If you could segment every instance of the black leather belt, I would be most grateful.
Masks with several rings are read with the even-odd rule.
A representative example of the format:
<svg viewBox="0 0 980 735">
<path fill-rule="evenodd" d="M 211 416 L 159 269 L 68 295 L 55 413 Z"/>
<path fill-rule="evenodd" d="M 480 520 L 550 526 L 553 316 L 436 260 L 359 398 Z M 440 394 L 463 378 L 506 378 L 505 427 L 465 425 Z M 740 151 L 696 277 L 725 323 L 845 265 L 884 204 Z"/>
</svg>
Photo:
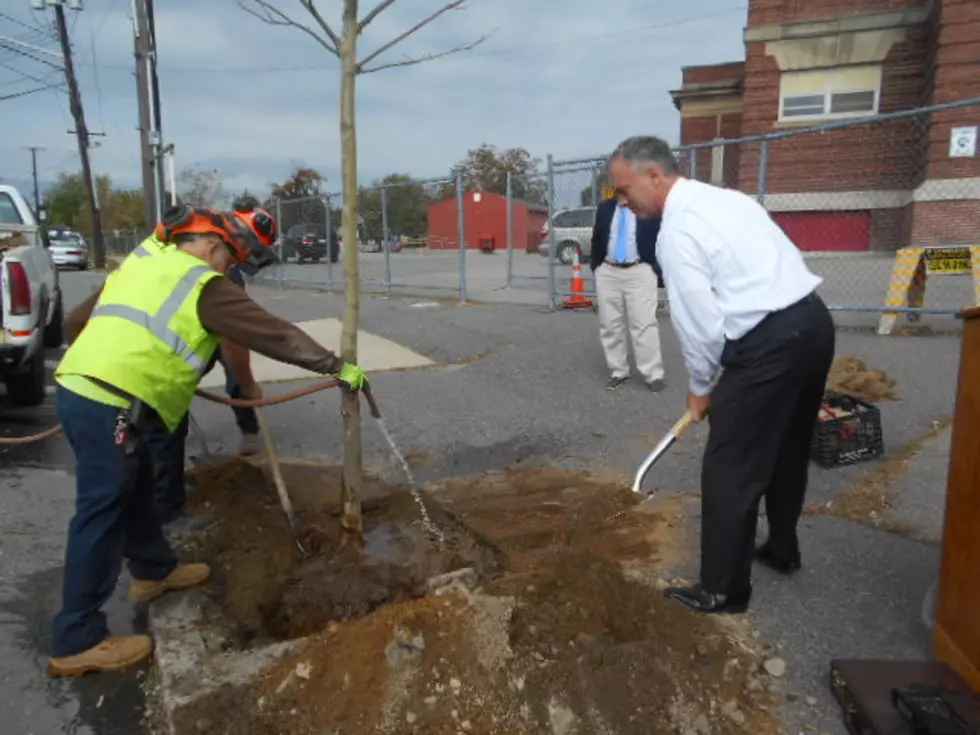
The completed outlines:
<svg viewBox="0 0 980 735">
<path fill-rule="evenodd" d="M 616 268 L 622 268 L 620 269 L 630 268 L 640 264 L 643 261 L 635 261 L 626 263 L 622 263 L 609 261 L 605 261 L 605 264 L 609 265 Z"/>
</svg>

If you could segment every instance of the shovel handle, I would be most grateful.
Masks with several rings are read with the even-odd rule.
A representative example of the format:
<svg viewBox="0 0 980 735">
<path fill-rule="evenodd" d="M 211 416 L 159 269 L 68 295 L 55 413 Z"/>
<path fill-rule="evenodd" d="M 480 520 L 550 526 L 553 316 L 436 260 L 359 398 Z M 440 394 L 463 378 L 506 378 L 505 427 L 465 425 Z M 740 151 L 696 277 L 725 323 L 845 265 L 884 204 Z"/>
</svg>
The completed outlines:
<svg viewBox="0 0 980 735">
<path fill-rule="evenodd" d="M 681 418 L 675 423 L 670 432 L 675 438 L 680 439 L 693 422 L 693 418 L 690 411 L 685 411 Z"/>
</svg>

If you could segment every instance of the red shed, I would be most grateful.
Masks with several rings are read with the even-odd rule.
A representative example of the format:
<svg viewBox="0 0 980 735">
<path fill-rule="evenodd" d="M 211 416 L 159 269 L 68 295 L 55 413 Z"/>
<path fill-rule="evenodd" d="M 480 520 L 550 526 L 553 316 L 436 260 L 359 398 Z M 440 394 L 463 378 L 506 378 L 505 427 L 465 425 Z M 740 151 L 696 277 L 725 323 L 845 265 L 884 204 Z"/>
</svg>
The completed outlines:
<svg viewBox="0 0 980 735">
<path fill-rule="evenodd" d="M 479 249 L 483 242 L 490 241 L 495 250 L 504 250 L 507 246 L 507 200 L 505 196 L 481 191 L 470 191 L 465 194 L 463 199 L 466 243 L 469 249 Z M 455 197 L 429 205 L 427 210 L 428 226 L 428 247 L 434 249 L 454 249 L 458 247 L 458 204 Z M 547 219 L 547 206 L 514 200 L 513 205 L 513 219 L 514 249 L 519 250 L 536 250 L 541 241 L 541 230 Z"/>
</svg>

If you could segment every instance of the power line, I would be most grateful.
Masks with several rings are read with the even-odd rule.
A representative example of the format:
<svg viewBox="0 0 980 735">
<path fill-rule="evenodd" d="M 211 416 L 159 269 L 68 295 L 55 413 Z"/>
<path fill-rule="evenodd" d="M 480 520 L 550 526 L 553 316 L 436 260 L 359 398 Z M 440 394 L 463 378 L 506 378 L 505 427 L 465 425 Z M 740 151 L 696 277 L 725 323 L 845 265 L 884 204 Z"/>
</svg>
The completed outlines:
<svg viewBox="0 0 980 735">
<path fill-rule="evenodd" d="M 49 85 L 38 87 L 37 88 L 20 92 L 8 94 L 0 96 L 0 101 L 3 101 L 18 98 L 55 88 L 64 86 L 60 84 L 49 84 Z"/>
</svg>

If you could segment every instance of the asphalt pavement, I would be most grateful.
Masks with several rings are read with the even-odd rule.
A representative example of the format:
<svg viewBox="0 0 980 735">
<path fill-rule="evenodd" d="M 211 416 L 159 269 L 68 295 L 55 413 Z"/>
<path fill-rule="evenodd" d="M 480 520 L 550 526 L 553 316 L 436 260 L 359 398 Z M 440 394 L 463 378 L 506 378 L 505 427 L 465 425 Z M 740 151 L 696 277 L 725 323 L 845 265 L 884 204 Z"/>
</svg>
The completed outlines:
<svg viewBox="0 0 980 735">
<path fill-rule="evenodd" d="M 405 453 L 418 459 L 417 476 L 423 481 L 529 464 L 548 464 L 630 476 L 640 460 L 683 411 L 685 383 L 679 349 L 668 320 L 660 324 L 668 388 L 655 396 L 636 381 L 611 394 L 602 389 L 607 375 L 598 343 L 596 316 L 588 311 L 555 313 L 517 305 L 463 306 L 426 296 L 406 299 L 377 296 L 362 299 L 361 327 L 437 361 L 434 367 L 376 374 L 371 382 L 389 428 Z M 922 602 L 935 577 L 939 553 L 933 531 L 943 502 L 943 445 L 938 442 L 900 487 L 897 514 L 930 520 L 917 535 L 892 532 L 833 517 L 807 517 L 803 530 L 804 571 L 789 581 L 759 571 L 749 620 L 789 663 L 785 732 L 844 733 L 825 680 L 832 657 L 927 657 L 929 635 L 921 620 Z M 38 444 L 0 450 L 0 726 L 0 733 L 45 735 L 49 733 L 140 734 L 140 672 L 64 682 L 45 677 L 50 620 L 58 602 L 64 538 L 73 502 L 72 453 L 61 437 Z M 918 440 L 953 409 L 959 342 L 954 336 L 878 338 L 864 331 L 839 331 L 836 354 L 858 357 L 898 379 L 899 400 L 880 403 L 887 456 Z M 337 396 L 329 392 L 266 411 L 282 456 L 335 461 L 341 457 L 342 431 Z M 251 291 L 268 309 L 293 322 L 342 315 L 343 297 L 310 290 L 254 286 Z M 649 482 L 664 493 L 696 490 L 706 429 L 698 426 L 656 466 Z M 192 411 L 212 453 L 224 453 L 237 438 L 230 409 L 198 401 Z M 876 464 L 829 470 L 813 469 L 809 500 L 817 504 L 833 500 Z M 57 421 L 50 400 L 38 409 L 13 409 L 0 403 L 0 435 L 22 435 L 43 429 Z M 365 458 L 369 469 L 400 483 L 402 478 L 378 430 L 365 418 Z M 98 274 L 65 273 L 66 301 L 76 303 L 100 282 Z M 135 625 L 121 585 L 110 611 L 117 632 Z M 698 562 L 695 550 L 676 571 L 681 575 L 693 573 Z M 265 385 L 267 394 L 296 389 L 294 382 Z M 202 454 L 200 442 L 192 436 L 189 454 Z M 696 511 L 689 520 L 696 535 Z"/>
<path fill-rule="evenodd" d="M 51 622 L 60 602 L 65 535 L 74 505 L 74 458 L 64 437 L 58 436 L 34 444 L 0 447 L 0 673 L 0 732 L 12 735 L 139 735 L 144 732 L 142 683 L 148 667 L 124 673 L 69 680 L 49 679 L 46 669 L 50 648 Z M 0 396 L 0 437 L 21 436 L 36 433 L 57 423 L 52 373 L 63 350 L 47 350 L 46 365 L 49 376 L 49 393 L 43 405 L 33 408 L 13 408 Z M 144 621 L 135 618 L 126 596 L 128 582 L 123 579 L 107 609 L 113 632 L 124 634 L 143 627 Z M 102 280 L 100 275 L 92 273 L 63 273 L 62 282 L 67 306 L 77 304 Z"/>
</svg>

